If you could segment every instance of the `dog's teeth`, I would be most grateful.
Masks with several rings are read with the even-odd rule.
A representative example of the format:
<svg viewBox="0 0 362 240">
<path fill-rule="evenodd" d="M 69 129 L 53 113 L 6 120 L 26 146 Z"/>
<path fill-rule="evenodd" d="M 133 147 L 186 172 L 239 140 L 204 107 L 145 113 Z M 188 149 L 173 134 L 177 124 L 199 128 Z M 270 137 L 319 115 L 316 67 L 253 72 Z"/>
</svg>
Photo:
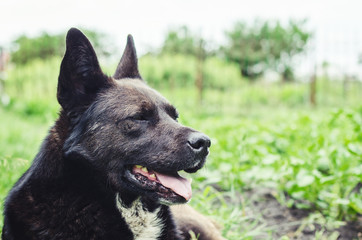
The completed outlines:
<svg viewBox="0 0 362 240">
<path fill-rule="evenodd" d="M 148 169 L 146 167 L 142 167 L 141 170 L 147 173 L 148 173 Z"/>
<path fill-rule="evenodd" d="M 154 173 L 149 176 L 151 179 L 157 180 L 156 179 L 156 175 Z"/>
<path fill-rule="evenodd" d="M 142 166 L 140 165 L 135 165 L 135 168 L 140 169 L 142 169 Z"/>
</svg>

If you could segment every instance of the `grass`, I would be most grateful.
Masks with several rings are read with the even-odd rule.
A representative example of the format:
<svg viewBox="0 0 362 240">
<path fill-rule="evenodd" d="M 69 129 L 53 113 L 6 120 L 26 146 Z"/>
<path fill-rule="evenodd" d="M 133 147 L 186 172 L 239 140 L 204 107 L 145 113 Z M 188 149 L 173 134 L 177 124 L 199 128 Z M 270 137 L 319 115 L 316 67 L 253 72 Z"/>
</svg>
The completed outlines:
<svg viewBox="0 0 362 240">
<path fill-rule="evenodd" d="M 327 86 L 325 81 L 321 81 L 319 86 L 322 90 L 328 86 L 328 92 L 321 92 L 318 96 L 319 107 L 312 108 L 308 104 L 308 86 L 304 84 L 286 84 L 286 85 L 258 83 L 250 85 L 243 83 L 237 88 L 222 91 L 218 90 L 206 90 L 202 103 L 197 103 L 197 92 L 191 88 L 168 90 L 161 88 L 161 92 L 179 109 L 181 123 L 204 132 L 212 138 L 211 153 L 205 168 L 194 176 L 193 188 L 196 193 L 191 203 L 196 209 L 210 216 L 223 225 L 223 235 L 229 240 L 252 239 L 256 236 L 270 236 L 270 230 L 259 224 L 255 217 L 248 215 L 249 199 L 243 197 L 243 192 L 248 189 L 266 187 L 275 189 L 278 200 L 284 205 L 308 209 L 322 217 L 334 226 L 345 220 L 354 220 L 358 214 L 362 214 L 362 191 L 355 187 L 362 182 L 362 117 L 361 92 L 356 88 L 352 88 L 349 97 L 345 98 L 341 89 L 334 83 Z M 0 107 L 1 124 L 0 133 L 0 199 L 4 199 L 7 193 L 16 180 L 27 168 L 37 152 L 43 139 L 57 114 L 58 108 L 55 97 L 56 87 L 56 73 L 52 71 L 42 74 L 41 69 L 55 68 L 58 63 L 56 59 L 44 65 L 31 67 L 10 72 L 6 87 L 11 100 L 8 105 Z M 45 94 L 22 94 L 29 91 L 35 93 L 41 92 Z M 0 217 L 0 232 L 3 223 Z M 285 198 L 285 192 L 291 198 Z"/>
<path fill-rule="evenodd" d="M 207 133 L 212 139 L 213 144 L 206 168 L 195 175 L 194 188 L 197 193 L 191 204 L 201 211 L 223 224 L 224 234 L 229 239 L 250 239 L 264 231 L 251 216 L 244 213 L 249 204 L 241 201 L 240 194 L 246 189 L 267 186 L 277 189 L 281 200 L 285 191 L 294 199 L 283 203 L 290 206 L 295 205 L 321 212 L 327 217 L 336 220 L 353 219 L 357 213 L 362 213 L 361 194 L 351 190 L 362 180 L 362 134 L 361 129 L 362 109 L 326 111 L 322 110 L 301 110 L 293 113 L 289 110 L 276 110 L 270 115 L 271 110 L 254 110 L 250 115 L 234 114 L 227 116 L 208 116 L 204 110 L 196 114 L 185 110 L 188 108 L 187 103 L 184 107 L 180 106 L 181 122 Z M 0 108 L 3 127 L 0 133 L 0 141 L 4 144 L 0 145 L 0 196 L 3 200 L 11 186 L 27 167 L 36 153 L 52 121 L 42 115 L 31 115 L 25 118 L 23 114 Z M 223 191 L 216 191 L 213 186 L 217 186 Z"/>
</svg>

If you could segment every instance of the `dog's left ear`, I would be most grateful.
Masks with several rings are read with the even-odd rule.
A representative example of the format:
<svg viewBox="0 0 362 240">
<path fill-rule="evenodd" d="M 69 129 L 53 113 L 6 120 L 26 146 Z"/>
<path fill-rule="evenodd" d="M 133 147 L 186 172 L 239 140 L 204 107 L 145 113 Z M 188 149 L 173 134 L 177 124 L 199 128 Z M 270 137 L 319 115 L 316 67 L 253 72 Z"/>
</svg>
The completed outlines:
<svg viewBox="0 0 362 240">
<path fill-rule="evenodd" d="M 60 104 L 67 114 L 73 116 L 77 116 L 88 107 L 95 98 L 98 92 L 102 89 L 110 85 L 111 83 L 108 78 L 103 73 L 100 67 L 94 50 L 91 44 L 85 35 L 77 29 L 73 28 L 68 31 L 66 39 L 66 51 L 61 64 L 60 72 L 58 82 L 57 97 Z"/>
<path fill-rule="evenodd" d="M 112 76 L 116 79 L 129 78 L 137 78 L 142 79 L 139 72 L 138 67 L 138 61 L 133 39 L 132 35 L 128 35 L 127 42 L 124 52 L 115 72 L 116 73 Z"/>
</svg>

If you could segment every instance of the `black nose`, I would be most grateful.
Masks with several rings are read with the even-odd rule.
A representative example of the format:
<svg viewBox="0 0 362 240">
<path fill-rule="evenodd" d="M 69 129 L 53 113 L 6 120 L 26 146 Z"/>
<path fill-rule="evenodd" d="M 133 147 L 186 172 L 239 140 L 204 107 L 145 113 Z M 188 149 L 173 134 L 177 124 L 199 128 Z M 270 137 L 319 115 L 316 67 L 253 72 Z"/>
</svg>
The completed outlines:
<svg viewBox="0 0 362 240">
<path fill-rule="evenodd" d="M 198 132 L 194 132 L 190 134 L 188 139 L 188 143 L 192 150 L 196 153 L 205 154 L 205 156 L 208 152 L 208 149 L 211 145 L 211 141 L 208 136 Z"/>
</svg>

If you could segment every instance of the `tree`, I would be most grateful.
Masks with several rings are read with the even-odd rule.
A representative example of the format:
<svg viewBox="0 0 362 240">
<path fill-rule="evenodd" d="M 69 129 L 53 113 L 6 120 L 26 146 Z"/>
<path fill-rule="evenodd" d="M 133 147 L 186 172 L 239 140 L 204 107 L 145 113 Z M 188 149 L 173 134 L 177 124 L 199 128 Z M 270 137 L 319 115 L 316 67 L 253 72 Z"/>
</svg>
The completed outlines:
<svg viewBox="0 0 362 240">
<path fill-rule="evenodd" d="M 11 57 L 12 62 L 19 64 L 25 64 L 33 59 L 38 58 L 45 59 L 51 56 L 61 56 L 64 52 L 65 47 L 65 43 L 64 38 L 66 37 L 62 34 L 56 35 L 50 35 L 44 32 L 39 37 L 30 38 L 24 35 L 21 36 L 14 41 L 15 48 L 16 50 L 12 52 Z"/>
<path fill-rule="evenodd" d="M 196 55 L 196 47 L 197 49 L 196 42 L 196 37 L 192 36 L 191 32 L 190 31 L 187 26 L 183 26 L 175 30 L 170 30 L 167 34 L 165 39 L 161 50 L 161 54 L 169 53 L 172 54 L 177 54 Z"/>
<path fill-rule="evenodd" d="M 205 58 L 209 56 L 214 55 L 214 51 L 208 49 L 207 41 L 199 35 L 192 32 L 190 30 L 187 26 L 182 26 L 174 30 L 170 30 L 166 35 L 163 45 L 161 49 L 161 54 L 180 54 L 196 56 L 201 56 Z"/>
<path fill-rule="evenodd" d="M 53 56 L 63 56 L 65 49 L 65 33 L 51 35 L 45 32 L 42 33 L 42 34 L 36 37 L 28 37 L 25 35 L 18 37 L 13 43 L 15 49 L 11 54 L 11 59 L 13 63 L 20 64 L 24 64 L 32 60 L 37 58 L 46 59 Z M 106 43 L 107 37 L 105 34 L 98 32 L 90 30 L 84 30 L 83 32 L 88 36 L 98 54 L 101 56 L 107 56 L 111 54 L 110 44 Z"/>
<path fill-rule="evenodd" d="M 169 31 L 166 36 L 163 46 L 161 50 L 161 54 L 177 54 L 190 55 L 196 57 L 196 74 L 195 85 L 198 91 L 199 99 L 200 103 L 202 100 L 204 85 L 204 63 L 207 57 L 213 54 L 212 51 L 208 51 L 206 47 L 206 41 L 202 37 L 192 33 L 186 26 L 183 26 L 178 29 Z"/>
<path fill-rule="evenodd" d="M 279 21 L 270 22 L 257 20 L 250 27 L 244 22 L 239 22 L 234 25 L 232 30 L 225 33 L 229 43 L 225 46 L 221 47 L 222 52 L 228 60 L 239 64 L 241 74 L 251 79 L 254 79 L 264 73 L 268 69 L 272 69 L 280 73 L 284 81 L 289 81 L 293 79 L 294 71 L 293 58 L 306 50 L 306 45 L 312 34 L 303 29 L 306 21 L 289 21 L 288 25 L 284 28 Z"/>
</svg>

